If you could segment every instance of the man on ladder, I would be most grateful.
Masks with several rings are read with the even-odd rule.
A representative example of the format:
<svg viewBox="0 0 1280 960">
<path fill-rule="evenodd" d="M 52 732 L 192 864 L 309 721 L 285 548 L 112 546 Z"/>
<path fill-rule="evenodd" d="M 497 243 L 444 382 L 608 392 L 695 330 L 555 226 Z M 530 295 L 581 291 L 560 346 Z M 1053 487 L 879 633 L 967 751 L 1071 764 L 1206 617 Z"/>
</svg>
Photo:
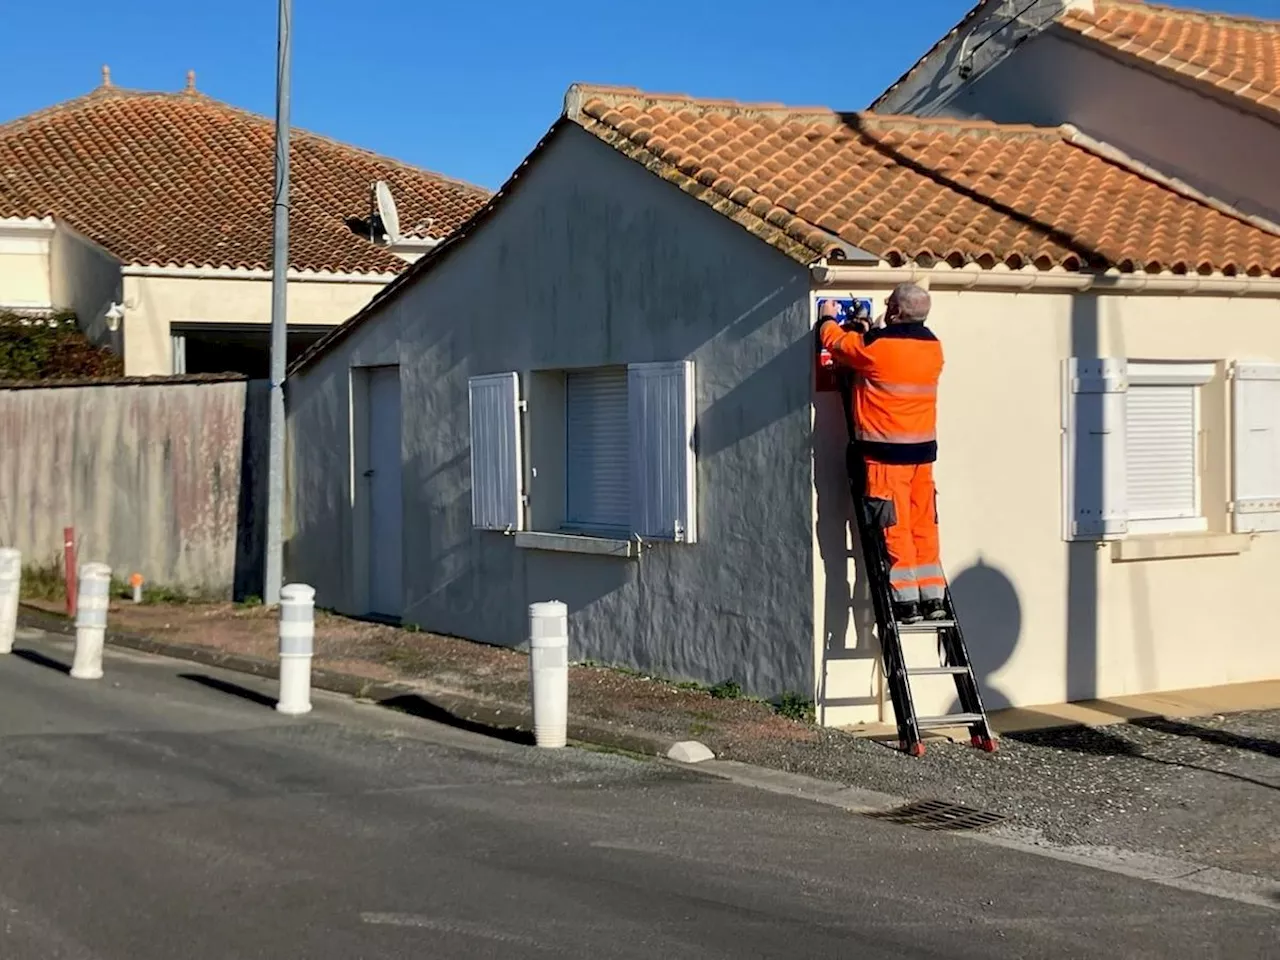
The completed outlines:
<svg viewBox="0 0 1280 960">
<path fill-rule="evenodd" d="M 883 323 L 845 331 L 838 321 L 839 302 L 826 299 L 820 309 L 818 338 L 835 362 L 858 373 L 852 396 L 851 422 L 857 434 L 853 438 L 866 466 L 866 507 L 882 531 L 891 566 L 890 575 L 895 620 L 904 625 L 949 617 L 944 601 L 946 582 L 941 562 L 933 467 L 937 455 L 936 426 L 937 389 L 944 361 L 940 341 L 925 325 L 931 306 L 930 294 L 918 284 L 906 283 L 898 285 L 888 297 Z"/>
</svg>

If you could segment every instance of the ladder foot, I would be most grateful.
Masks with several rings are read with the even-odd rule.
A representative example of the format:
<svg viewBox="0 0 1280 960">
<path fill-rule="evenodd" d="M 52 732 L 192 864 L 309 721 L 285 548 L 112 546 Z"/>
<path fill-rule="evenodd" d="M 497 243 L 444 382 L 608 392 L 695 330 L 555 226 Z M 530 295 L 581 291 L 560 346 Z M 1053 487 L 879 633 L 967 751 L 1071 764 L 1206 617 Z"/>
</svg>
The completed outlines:
<svg viewBox="0 0 1280 960">
<path fill-rule="evenodd" d="M 984 737 L 976 735 L 972 737 L 972 745 L 976 748 L 980 749 L 988 753 L 994 753 L 998 751 L 998 745 L 996 740 L 991 737 Z"/>
<path fill-rule="evenodd" d="M 908 746 L 905 742 L 900 743 L 900 748 L 907 754 L 912 757 L 917 758 L 924 756 L 925 752 L 925 744 L 919 741 Z"/>
</svg>

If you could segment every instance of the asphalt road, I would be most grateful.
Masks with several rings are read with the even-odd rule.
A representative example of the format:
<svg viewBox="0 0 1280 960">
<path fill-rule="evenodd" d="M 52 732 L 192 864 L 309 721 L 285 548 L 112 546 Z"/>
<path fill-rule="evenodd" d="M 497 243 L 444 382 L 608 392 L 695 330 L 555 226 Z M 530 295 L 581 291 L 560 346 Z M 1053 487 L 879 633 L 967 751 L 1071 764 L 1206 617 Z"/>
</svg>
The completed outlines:
<svg viewBox="0 0 1280 960">
<path fill-rule="evenodd" d="M 712 779 L 664 764 L 576 750 L 542 752 L 322 694 L 307 718 L 285 719 L 272 710 L 271 685 L 189 664 L 111 652 L 102 681 L 74 681 L 59 668 L 71 661 L 68 643 L 45 638 L 19 640 L 20 653 L 0 658 L 0 956 L 6 960 L 371 960 L 375 958 L 846 958 L 1221 957 L 1233 960 L 1277 955 L 1280 913 L 891 824 Z"/>
</svg>

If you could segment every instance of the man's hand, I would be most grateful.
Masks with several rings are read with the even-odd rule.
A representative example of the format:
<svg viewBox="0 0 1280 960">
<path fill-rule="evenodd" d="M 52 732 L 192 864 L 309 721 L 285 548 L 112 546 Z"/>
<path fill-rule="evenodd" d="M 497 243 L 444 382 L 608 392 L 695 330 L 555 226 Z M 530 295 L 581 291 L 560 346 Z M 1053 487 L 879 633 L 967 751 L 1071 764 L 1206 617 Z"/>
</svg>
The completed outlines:
<svg viewBox="0 0 1280 960">
<path fill-rule="evenodd" d="M 819 312 L 818 326 L 820 327 L 828 320 L 838 320 L 840 309 L 839 304 L 834 300 L 828 299 L 823 301 L 820 307 Z"/>
</svg>

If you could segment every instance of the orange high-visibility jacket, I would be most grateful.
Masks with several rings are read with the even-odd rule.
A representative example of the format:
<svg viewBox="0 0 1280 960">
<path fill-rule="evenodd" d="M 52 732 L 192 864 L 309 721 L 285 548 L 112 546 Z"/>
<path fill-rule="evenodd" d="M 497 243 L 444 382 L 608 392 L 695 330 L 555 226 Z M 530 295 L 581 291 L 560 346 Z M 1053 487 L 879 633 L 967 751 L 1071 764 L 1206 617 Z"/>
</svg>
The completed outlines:
<svg viewBox="0 0 1280 960">
<path fill-rule="evenodd" d="M 820 330 L 821 342 L 837 363 L 851 368 L 858 374 L 853 397 L 853 415 L 860 451 L 866 459 L 887 464 L 929 464 L 937 459 L 936 418 L 937 389 L 944 362 L 942 348 L 936 336 L 922 322 L 896 323 L 864 333 L 843 330 L 836 322 L 824 323 Z"/>
</svg>

